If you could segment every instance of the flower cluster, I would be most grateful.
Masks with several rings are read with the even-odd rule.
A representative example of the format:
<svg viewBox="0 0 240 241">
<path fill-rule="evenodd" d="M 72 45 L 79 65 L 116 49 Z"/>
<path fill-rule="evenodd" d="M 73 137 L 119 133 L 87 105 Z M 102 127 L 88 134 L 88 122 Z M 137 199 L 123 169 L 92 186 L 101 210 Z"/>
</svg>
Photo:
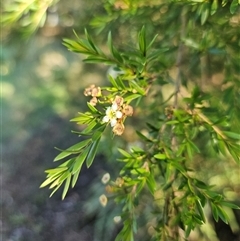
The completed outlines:
<svg viewBox="0 0 240 241">
<path fill-rule="evenodd" d="M 132 106 L 129 105 L 124 103 L 124 99 L 120 96 L 116 96 L 113 102 L 112 101 L 112 106 L 108 107 L 106 110 L 106 114 L 103 119 L 102 121 L 105 123 L 110 123 L 111 127 L 113 127 L 113 133 L 116 135 L 121 135 L 124 131 L 125 128 L 123 122 L 127 115 L 128 116 L 132 116 L 133 112 L 133 110 Z"/>
<path fill-rule="evenodd" d="M 101 92 L 101 88 L 99 87 L 97 87 L 93 84 L 91 85 L 85 89 L 84 94 L 86 96 L 92 96 L 92 98 L 89 103 L 94 106 L 96 105 L 98 101 L 97 97 L 100 97 L 102 95 Z"/>
</svg>

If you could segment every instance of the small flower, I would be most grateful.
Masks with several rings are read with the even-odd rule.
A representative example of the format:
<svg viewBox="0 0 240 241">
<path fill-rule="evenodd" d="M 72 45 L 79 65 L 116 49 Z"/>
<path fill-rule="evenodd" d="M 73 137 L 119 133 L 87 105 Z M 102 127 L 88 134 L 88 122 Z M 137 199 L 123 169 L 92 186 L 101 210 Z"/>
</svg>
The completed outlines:
<svg viewBox="0 0 240 241">
<path fill-rule="evenodd" d="M 102 178 L 101 180 L 103 184 L 106 184 L 110 179 L 110 174 L 109 173 L 105 173 Z"/>
<path fill-rule="evenodd" d="M 96 97 L 93 97 L 90 101 L 89 103 L 94 106 L 96 105 L 98 101 Z"/>
<path fill-rule="evenodd" d="M 99 87 L 97 87 L 93 84 L 91 85 L 84 90 L 84 95 L 87 96 L 97 97 L 101 96 L 101 88 Z"/>
<path fill-rule="evenodd" d="M 90 87 L 85 88 L 84 93 L 85 96 L 91 96 L 92 93 L 92 89 L 96 86 L 93 84 L 89 86 Z"/>
<path fill-rule="evenodd" d="M 91 94 L 93 97 L 97 97 L 101 96 L 101 88 L 99 87 L 95 87 L 93 88 L 92 89 L 92 93 Z"/>
<path fill-rule="evenodd" d="M 121 107 L 123 105 L 124 99 L 120 96 L 116 96 L 113 102 L 114 103 L 116 103 L 118 107 Z"/>
<path fill-rule="evenodd" d="M 118 119 L 122 118 L 123 115 L 121 111 L 117 110 L 117 108 L 116 104 L 111 105 L 113 106 L 107 108 L 106 113 L 106 114 L 102 120 L 105 123 L 110 122 L 112 128 L 113 127 L 117 124 L 117 119 Z"/>
<path fill-rule="evenodd" d="M 102 194 L 99 198 L 99 200 L 102 206 L 105 207 L 107 204 L 108 200 L 106 196 L 107 195 Z"/>
<path fill-rule="evenodd" d="M 127 116 L 132 116 L 133 112 L 133 107 L 129 105 L 124 105 L 123 109 L 123 113 Z"/>
<path fill-rule="evenodd" d="M 125 128 L 123 124 L 124 123 L 119 122 L 115 124 L 113 128 L 113 133 L 116 135 L 122 135 L 122 133 L 123 133 Z"/>
<path fill-rule="evenodd" d="M 115 216 L 113 219 L 115 223 L 119 223 L 121 220 L 121 216 Z"/>
<path fill-rule="evenodd" d="M 122 187 L 123 183 L 124 185 L 124 180 L 122 178 L 118 177 L 115 182 L 115 183 L 118 187 Z"/>
<path fill-rule="evenodd" d="M 115 98 L 116 99 L 112 100 L 112 106 L 108 107 L 105 113 L 107 114 L 103 117 L 102 121 L 105 123 L 110 123 L 111 127 L 113 127 L 113 133 L 116 135 L 122 135 L 122 132 L 123 134 L 125 128 L 123 123 L 127 115 L 128 116 L 132 116 L 133 112 L 133 107 L 124 103 L 124 99 L 120 96 L 115 96 Z"/>
<path fill-rule="evenodd" d="M 114 188 L 112 186 L 108 185 L 105 187 L 106 192 L 110 194 L 114 192 Z"/>
</svg>

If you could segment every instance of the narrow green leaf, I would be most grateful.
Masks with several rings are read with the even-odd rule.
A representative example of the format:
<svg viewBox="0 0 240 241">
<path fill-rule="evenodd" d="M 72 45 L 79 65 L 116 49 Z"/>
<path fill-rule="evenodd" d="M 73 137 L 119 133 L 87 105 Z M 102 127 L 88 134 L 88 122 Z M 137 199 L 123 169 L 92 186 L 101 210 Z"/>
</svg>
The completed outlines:
<svg viewBox="0 0 240 241">
<path fill-rule="evenodd" d="M 70 174 L 71 176 L 71 174 L 68 170 L 64 173 L 63 173 L 59 180 L 61 182 L 65 181 Z"/>
<path fill-rule="evenodd" d="M 92 105 L 88 102 L 87 101 L 88 108 L 94 113 L 99 113 L 99 111 Z"/>
<path fill-rule="evenodd" d="M 153 141 L 141 133 L 142 132 L 136 131 L 137 135 L 144 140 L 148 142 L 153 142 Z"/>
<path fill-rule="evenodd" d="M 63 45 L 67 47 L 67 49 L 73 52 L 74 52 L 80 53 L 87 54 L 91 53 L 86 47 L 82 45 L 78 42 L 71 40 L 67 39 L 63 39 Z"/>
<path fill-rule="evenodd" d="M 193 150 L 190 144 L 189 143 L 188 141 L 185 146 L 186 146 L 187 153 L 190 159 L 194 158 L 193 157 Z"/>
<path fill-rule="evenodd" d="M 53 194 L 61 187 L 62 183 L 60 183 L 52 192 L 50 195 L 51 198 Z"/>
<path fill-rule="evenodd" d="M 234 209 L 240 209 L 240 207 L 232 203 L 226 201 L 222 201 L 219 203 L 223 206 L 224 206 Z"/>
<path fill-rule="evenodd" d="M 122 89 L 126 89 L 126 87 L 122 80 L 123 79 L 119 76 L 117 76 L 116 81 L 118 86 Z"/>
<path fill-rule="evenodd" d="M 158 36 L 158 34 L 156 34 L 148 45 L 146 49 L 148 50 L 150 47 L 151 49 L 151 47 L 155 41 Z"/>
<path fill-rule="evenodd" d="M 218 215 L 222 220 L 224 222 L 227 224 L 228 224 L 229 218 L 227 214 L 223 208 L 221 206 L 217 205 L 216 206 L 216 207 L 218 211 Z"/>
<path fill-rule="evenodd" d="M 161 58 L 162 54 L 163 53 L 169 50 L 169 48 L 160 48 L 160 49 L 152 51 L 149 55 L 148 53 L 147 61 L 148 59 L 148 62 Z"/>
<path fill-rule="evenodd" d="M 139 33 L 138 38 L 138 40 L 139 48 L 143 55 L 144 56 L 146 56 L 146 34 L 145 27 L 144 25 Z"/>
<path fill-rule="evenodd" d="M 77 122 L 83 124 L 87 123 L 93 119 L 94 118 L 92 114 L 93 113 L 87 112 L 83 113 L 79 113 L 79 116 L 76 117 L 70 120 L 70 121 Z"/>
<path fill-rule="evenodd" d="M 161 153 L 157 154 L 156 155 L 155 153 L 154 158 L 162 160 L 165 160 L 166 159 L 166 155 Z"/>
<path fill-rule="evenodd" d="M 145 95 L 145 90 L 141 87 L 134 81 L 132 80 L 130 83 L 131 87 L 136 90 L 139 94 L 144 95 Z"/>
<path fill-rule="evenodd" d="M 60 174 L 58 177 L 58 178 L 53 181 L 49 188 L 50 189 L 54 188 L 55 187 L 61 185 L 61 183 L 64 181 L 60 182 L 59 180 L 61 176 Z"/>
<path fill-rule="evenodd" d="M 85 30 L 85 35 L 89 43 L 89 44 L 94 52 L 97 54 L 98 54 L 98 51 L 93 42 L 87 31 L 86 27 Z"/>
<path fill-rule="evenodd" d="M 80 151 L 91 142 L 91 139 L 86 139 L 88 140 L 84 140 L 70 147 L 66 150 L 62 151 L 60 154 L 55 157 L 54 162 L 62 159 L 72 154 L 75 154 Z"/>
<path fill-rule="evenodd" d="M 167 121 L 166 124 L 169 125 L 174 125 L 179 123 L 179 121 L 177 120 L 169 120 L 171 121 Z"/>
<path fill-rule="evenodd" d="M 203 211 L 203 207 L 202 207 L 200 202 L 198 199 L 196 202 L 197 209 L 199 213 L 200 217 L 201 215 L 201 220 L 204 222 L 206 222 L 205 216 Z"/>
<path fill-rule="evenodd" d="M 226 147 L 224 141 L 223 141 L 219 139 L 218 142 L 218 147 L 220 152 L 224 155 L 226 155 Z"/>
<path fill-rule="evenodd" d="M 113 45 L 112 40 L 112 36 L 110 31 L 108 35 L 108 40 L 107 42 L 110 49 L 113 57 L 119 62 L 121 63 L 123 62 L 123 58 L 122 57 L 118 51 Z"/>
<path fill-rule="evenodd" d="M 193 227 L 191 226 L 194 224 L 190 223 L 187 225 L 187 228 L 185 232 L 185 236 L 188 237 L 189 236 L 191 231 Z"/>
<path fill-rule="evenodd" d="M 99 138 L 95 140 L 91 146 L 91 147 L 88 154 L 86 161 L 87 168 L 89 168 L 91 166 L 96 154 L 98 146 L 100 142 L 101 136 Z"/>
<path fill-rule="evenodd" d="M 141 154 L 145 154 L 145 151 L 141 148 L 137 146 L 133 146 L 131 149 L 132 152 Z"/>
<path fill-rule="evenodd" d="M 114 87 L 118 89 L 120 89 L 117 83 L 114 78 L 110 75 L 108 75 L 109 80 Z"/>
<path fill-rule="evenodd" d="M 68 190 L 69 190 L 69 187 L 71 179 L 71 175 L 69 175 L 66 180 L 65 183 L 62 195 L 62 201 L 64 199 L 66 195 Z"/>
<path fill-rule="evenodd" d="M 202 3 L 204 4 L 204 8 L 202 12 L 201 13 L 201 25 L 205 25 L 204 24 L 206 21 L 209 15 L 209 3 Z"/>
<path fill-rule="evenodd" d="M 153 174 L 150 173 L 147 178 L 147 180 L 146 178 L 148 188 L 152 195 L 154 196 L 155 191 L 156 187 L 156 184 Z"/>
<path fill-rule="evenodd" d="M 132 94 L 128 96 L 123 99 L 128 103 L 132 102 L 133 100 L 139 98 L 143 96 L 139 94 Z"/>
<path fill-rule="evenodd" d="M 87 146 L 89 147 L 86 147 L 84 151 L 80 154 L 79 155 L 75 160 L 75 162 L 72 170 L 72 174 L 74 174 L 80 170 L 81 170 L 82 165 L 86 158 L 89 152 L 91 145 Z"/>
<path fill-rule="evenodd" d="M 100 131 L 96 131 L 93 135 L 92 138 L 93 143 L 94 142 L 100 138 L 102 134 L 102 133 L 101 129 Z"/>
<path fill-rule="evenodd" d="M 56 173 L 59 175 L 56 175 L 52 177 L 52 176 L 46 179 L 40 186 L 40 188 L 46 187 L 48 185 L 53 182 L 58 178 L 60 178 L 58 177 L 62 174 L 60 173 Z"/>
<path fill-rule="evenodd" d="M 215 14 L 217 10 L 218 6 L 218 0 L 213 0 L 211 7 L 211 15 Z"/>
<path fill-rule="evenodd" d="M 110 50 L 112 50 L 113 46 L 112 40 L 112 36 L 111 31 L 109 31 L 107 40 L 107 44 Z"/>
<path fill-rule="evenodd" d="M 229 144 L 227 144 L 227 148 L 229 152 L 233 158 L 236 162 L 238 164 L 240 164 L 240 157 L 235 151 Z"/>
<path fill-rule="evenodd" d="M 187 141 L 191 146 L 193 150 L 197 153 L 200 153 L 200 151 L 198 147 L 189 139 Z"/>
<path fill-rule="evenodd" d="M 193 188 L 191 183 L 189 178 L 187 181 L 189 189 L 194 195 L 195 193 L 194 188 Z"/>
<path fill-rule="evenodd" d="M 132 157 L 129 153 L 122 149 L 118 148 L 118 151 L 124 156 L 128 158 L 131 158 Z"/>
<path fill-rule="evenodd" d="M 55 173 L 59 173 L 64 171 L 67 170 L 67 167 L 56 167 L 58 168 L 49 169 L 45 170 L 45 173 L 54 174 Z"/>
<path fill-rule="evenodd" d="M 183 165 L 177 161 L 173 160 L 171 162 L 172 166 L 173 166 L 179 171 L 182 173 L 185 173 L 186 171 Z"/>
<path fill-rule="evenodd" d="M 216 206 L 211 202 L 211 207 L 213 216 L 215 221 L 218 222 L 219 217 L 218 214 L 218 210 Z"/>
<path fill-rule="evenodd" d="M 95 126 L 96 126 L 100 123 L 94 119 L 93 119 L 81 133 L 82 134 L 91 134 Z"/>
<path fill-rule="evenodd" d="M 237 9 L 239 4 L 240 4 L 239 1 L 240 0 L 233 0 L 230 6 L 230 10 L 231 14 L 234 14 Z"/>
<path fill-rule="evenodd" d="M 200 188 L 201 189 L 207 189 L 210 187 L 203 182 L 203 181 L 196 179 L 194 179 L 194 180 L 196 187 Z"/>
<path fill-rule="evenodd" d="M 99 56 L 94 56 L 90 55 L 82 61 L 85 63 L 103 63 L 107 65 L 111 65 L 115 63 L 115 62 L 105 57 Z"/>
<path fill-rule="evenodd" d="M 226 131 L 222 131 L 222 132 L 224 135 L 233 139 L 240 140 L 240 134 L 238 133 Z"/>
<path fill-rule="evenodd" d="M 79 176 L 81 169 L 80 167 L 74 174 L 73 174 L 71 187 L 73 188 L 75 186 Z"/>
<path fill-rule="evenodd" d="M 136 195 L 139 195 L 140 191 L 141 192 L 145 185 L 146 181 L 146 179 L 142 179 L 142 181 L 138 183 L 136 190 Z"/>
</svg>

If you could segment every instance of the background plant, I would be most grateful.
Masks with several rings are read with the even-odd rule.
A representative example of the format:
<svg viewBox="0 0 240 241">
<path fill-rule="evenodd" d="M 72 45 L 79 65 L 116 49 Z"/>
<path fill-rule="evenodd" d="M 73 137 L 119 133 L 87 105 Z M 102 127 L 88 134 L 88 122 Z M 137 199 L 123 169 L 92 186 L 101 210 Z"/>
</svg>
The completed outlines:
<svg viewBox="0 0 240 241">
<path fill-rule="evenodd" d="M 142 2 L 106 2 L 106 10 L 113 13 L 105 23 L 104 29 L 111 28 L 111 24 L 119 17 L 126 26 L 132 18 L 140 25 L 144 15 L 161 12 L 161 18 L 157 16 L 137 33 L 133 31 L 130 40 L 137 39 L 135 47 L 121 46 L 122 51 L 113 45 L 112 36 L 108 34 L 108 46 L 110 50 L 107 54 L 96 45 L 87 33 L 85 39 L 65 40 L 65 44 L 70 50 L 87 55 L 86 62 L 110 64 L 118 71 L 116 76 L 109 75 L 110 86 L 101 87 L 102 92 L 93 97 L 98 97 L 95 108 L 91 102 L 87 105 L 89 110 L 72 120 L 82 124 L 87 124 L 87 127 L 77 134 L 85 138 L 81 142 L 59 154 L 55 160 L 60 160 L 71 155 L 71 159 L 65 161 L 56 168 L 47 170 L 48 176 L 42 186 L 50 184 L 55 191 L 64 183 L 63 199 L 70 185 L 74 186 L 84 160 L 90 168 L 103 132 L 108 123 L 103 121 L 107 108 L 113 104 L 115 98 L 121 96 L 125 104 L 133 106 L 134 116 L 127 118 L 126 123 L 132 119 L 139 138 L 137 147 L 122 144 L 121 155 L 122 169 L 116 179 L 107 187 L 108 195 L 123 206 L 122 212 L 123 227 L 116 240 L 132 240 L 139 224 L 140 228 L 149 225 L 155 229 L 150 236 L 154 239 L 178 240 L 183 235 L 178 227 L 184 229 L 186 238 L 191 231 L 207 220 L 203 208 L 209 205 L 215 220 L 221 219 L 226 223 L 228 219 L 224 207 L 237 208 L 234 204 L 227 202 L 219 192 L 200 177 L 197 165 L 209 161 L 215 161 L 219 159 L 223 162 L 230 156 L 239 163 L 239 122 L 239 56 L 231 54 L 239 48 L 236 22 L 238 17 L 229 15 L 237 10 L 237 1 L 216 3 L 189 3 L 189 5 L 179 3 L 161 4 L 153 3 L 150 7 Z M 149 191 L 152 195 L 152 200 L 147 202 L 155 215 L 150 215 L 149 208 L 146 213 L 147 219 L 145 225 L 141 218 L 141 210 L 147 206 L 144 200 Z M 217 72 L 221 75 L 222 83 L 211 83 Z M 223 12 L 228 18 L 214 26 Z M 170 24 L 171 28 L 167 29 L 155 36 L 156 29 L 162 29 Z M 92 22 L 96 27 L 96 19 Z M 173 19 L 179 24 L 173 24 Z M 112 138 L 110 131 L 108 138 Z"/>
</svg>

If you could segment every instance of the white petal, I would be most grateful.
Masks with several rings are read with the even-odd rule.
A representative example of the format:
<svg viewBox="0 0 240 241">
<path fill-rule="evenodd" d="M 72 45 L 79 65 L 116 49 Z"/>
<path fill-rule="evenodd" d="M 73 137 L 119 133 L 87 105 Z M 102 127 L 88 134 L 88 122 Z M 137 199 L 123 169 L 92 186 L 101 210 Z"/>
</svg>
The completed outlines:
<svg viewBox="0 0 240 241">
<path fill-rule="evenodd" d="M 110 123 L 112 128 L 113 127 L 116 125 L 117 121 L 116 119 L 111 119 Z"/>
<path fill-rule="evenodd" d="M 110 114 L 112 110 L 111 111 L 111 107 L 108 107 L 106 111 L 106 115 L 109 116 L 109 114 Z"/>
<path fill-rule="evenodd" d="M 109 122 L 109 117 L 108 116 L 104 116 L 102 120 L 102 121 L 106 123 L 107 122 Z"/>
<path fill-rule="evenodd" d="M 113 103 L 111 108 L 112 108 L 113 111 L 117 111 L 118 107 L 119 106 L 115 103 Z"/>
<path fill-rule="evenodd" d="M 122 118 L 122 114 L 123 115 L 121 111 L 117 111 L 116 114 L 117 119 L 118 118 Z"/>
</svg>

